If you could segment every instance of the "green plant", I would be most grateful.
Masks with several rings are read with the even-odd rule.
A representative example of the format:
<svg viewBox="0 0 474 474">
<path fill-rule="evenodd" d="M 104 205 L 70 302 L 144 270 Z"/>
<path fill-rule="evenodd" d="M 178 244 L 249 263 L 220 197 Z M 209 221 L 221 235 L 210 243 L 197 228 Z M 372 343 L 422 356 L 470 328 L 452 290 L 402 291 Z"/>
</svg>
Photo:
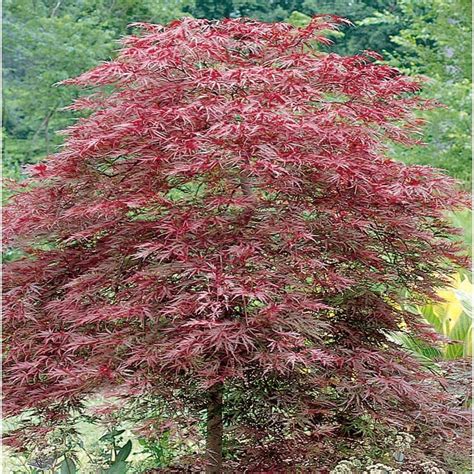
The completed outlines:
<svg viewBox="0 0 474 474">
<path fill-rule="evenodd" d="M 449 215 L 454 226 L 458 227 L 462 231 L 462 235 L 453 238 L 463 243 L 468 254 L 472 256 L 472 210 L 464 210 L 462 211 L 457 211 L 449 214 Z M 460 273 L 467 274 L 463 269 Z"/>
<path fill-rule="evenodd" d="M 114 430 L 102 436 L 99 440 L 107 443 L 110 447 L 109 456 L 106 456 L 105 460 L 109 466 L 101 470 L 101 474 L 119 474 L 126 473 L 128 469 L 128 466 L 126 462 L 132 450 L 132 442 L 129 440 L 121 446 L 119 444 L 120 437 L 126 430 Z"/>
<path fill-rule="evenodd" d="M 138 438 L 138 444 L 142 447 L 142 451 L 147 457 L 143 464 L 153 466 L 151 467 L 157 468 L 168 467 L 174 458 L 175 454 L 170 438 L 170 432 L 166 430 L 161 437 L 153 439 L 143 438 Z"/>
<path fill-rule="evenodd" d="M 399 31 L 391 37 L 393 46 L 389 55 L 392 65 L 402 68 L 411 74 L 423 74 L 426 78 L 425 96 L 443 103 L 445 107 L 425 111 L 421 115 L 426 120 L 425 135 L 426 148 L 417 150 L 412 147 L 394 147 L 393 154 L 406 163 L 428 165 L 444 169 L 452 176 L 464 181 L 466 188 L 470 189 L 472 159 L 471 158 L 471 60 L 472 28 L 470 19 L 471 3 L 465 0 L 398 0 L 396 9 L 384 8 L 371 17 L 361 20 L 358 24 L 367 27 L 385 28 L 392 27 Z"/>
<path fill-rule="evenodd" d="M 407 332 L 401 331 L 391 333 L 388 338 L 404 347 L 426 365 L 436 371 L 436 366 L 432 363 L 439 360 L 450 360 L 470 357 L 472 353 L 472 303 L 473 287 L 469 278 L 458 273 L 453 277 L 452 286 L 438 290 L 438 295 L 441 300 L 424 306 L 414 308 L 437 332 L 450 340 L 437 348 L 413 336 Z"/>
<path fill-rule="evenodd" d="M 419 309 L 424 318 L 433 325 L 436 331 L 454 341 L 443 345 L 442 350 L 442 357 L 446 359 L 454 359 L 462 357 L 470 357 L 472 354 L 472 299 L 473 290 L 471 281 L 466 277 L 461 277 L 458 273 L 453 280 L 453 286 L 438 291 L 438 294 L 444 301 L 427 305 Z"/>
</svg>

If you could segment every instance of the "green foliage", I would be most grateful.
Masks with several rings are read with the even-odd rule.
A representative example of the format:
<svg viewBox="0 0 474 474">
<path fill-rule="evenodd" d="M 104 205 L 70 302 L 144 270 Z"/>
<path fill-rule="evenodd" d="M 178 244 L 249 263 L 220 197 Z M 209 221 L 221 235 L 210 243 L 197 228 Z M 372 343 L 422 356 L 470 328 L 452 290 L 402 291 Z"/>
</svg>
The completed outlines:
<svg viewBox="0 0 474 474">
<path fill-rule="evenodd" d="M 308 15 L 321 14 L 325 13 L 338 15 L 346 18 L 353 22 L 358 27 L 346 27 L 343 29 L 344 37 L 335 41 L 335 46 L 330 48 L 341 54 L 357 54 L 364 50 L 374 50 L 380 52 L 385 52 L 392 53 L 398 46 L 391 42 L 390 37 L 398 33 L 401 25 L 397 23 L 387 23 L 379 25 L 375 29 L 369 25 L 359 23 L 365 19 L 383 11 L 398 12 L 398 2 L 395 0 L 303 0 L 300 11 Z"/>
<path fill-rule="evenodd" d="M 412 74 L 421 74 L 428 77 L 424 94 L 428 98 L 438 100 L 444 107 L 425 112 L 421 116 L 427 120 L 424 138 L 427 144 L 426 148 L 417 150 L 399 147 L 394 150 L 394 154 L 406 162 L 433 166 L 444 169 L 451 175 L 466 183 L 466 187 L 470 188 L 471 176 L 471 62 L 472 29 L 470 19 L 470 3 L 465 0 L 403 0 L 398 3 L 398 12 L 386 10 L 360 22 L 361 26 L 371 26 L 376 29 L 390 25 L 399 25 L 399 32 L 391 38 L 396 47 L 390 54 L 392 64 Z"/>
<path fill-rule="evenodd" d="M 435 362 L 443 357 L 441 350 L 413 337 L 408 333 L 401 331 L 397 331 L 391 333 L 387 336 L 389 340 L 401 346 L 422 364 L 426 367 L 435 372 L 438 373 L 439 371 Z"/>
<path fill-rule="evenodd" d="M 289 24 L 299 27 L 304 27 L 309 24 L 310 20 L 311 22 L 311 17 L 300 12 L 296 11 L 293 11 L 286 20 Z"/>
<path fill-rule="evenodd" d="M 5 80 L 4 97 L 4 125 L 8 135 L 5 145 L 7 160 L 13 161 L 17 152 L 26 153 L 26 161 L 30 161 L 36 155 L 50 152 L 53 145 L 60 142 L 52 132 L 71 123 L 70 113 L 56 113 L 78 95 L 77 91 L 54 87 L 54 83 L 78 74 L 101 60 L 109 58 L 112 52 L 111 43 L 113 39 L 113 32 L 100 29 L 97 23 L 98 18 L 93 16 L 78 17 L 73 5 L 64 5 L 64 11 L 60 11 L 61 5 L 56 9 L 47 2 L 33 2 L 28 0 L 10 1 L 4 3 L 4 27 L 5 31 L 4 54 Z"/>
<path fill-rule="evenodd" d="M 128 430 L 118 428 L 119 418 L 112 424 L 105 426 L 106 433 L 100 437 L 100 430 L 104 428 L 96 417 L 78 416 L 77 424 L 64 428 L 55 430 L 46 436 L 40 444 L 36 445 L 30 449 L 25 446 L 26 452 L 12 454 L 4 452 L 7 464 L 3 466 L 7 473 L 15 473 L 73 474 L 84 472 L 93 472 L 99 474 L 124 474 L 131 471 L 132 465 L 130 461 L 133 448 L 132 440 L 128 439 L 126 442 L 122 439 L 124 435 L 128 435 Z"/>
<path fill-rule="evenodd" d="M 55 132 L 73 123 L 74 114 L 60 110 L 80 94 L 75 88 L 55 87 L 56 82 L 78 75 L 100 62 L 111 58 L 118 46 L 115 39 L 133 31 L 126 25 L 136 21 L 147 21 L 157 23 L 164 23 L 183 15 L 182 8 L 188 4 L 188 0 L 149 0 L 138 2 L 131 0 L 83 0 L 79 2 L 72 0 L 6 0 L 3 5 L 4 19 L 4 95 L 3 112 L 4 136 L 3 151 L 5 176 L 10 177 L 20 176 L 22 164 L 34 162 L 44 155 L 53 152 L 62 140 Z"/>
<path fill-rule="evenodd" d="M 420 308 L 420 312 L 429 323 L 433 325 L 438 332 L 448 337 L 453 342 L 445 345 L 442 349 L 442 355 L 444 359 L 454 359 L 472 356 L 472 309 L 471 300 L 473 291 L 471 282 L 466 278 L 457 277 L 453 282 L 453 287 L 439 291 L 439 296 L 445 301 L 438 303 L 434 303 Z"/>
<path fill-rule="evenodd" d="M 434 347 L 402 331 L 391 333 L 387 338 L 402 346 L 428 368 L 437 371 L 436 361 L 445 360 L 451 360 L 472 357 L 472 321 L 473 317 L 472 306 L 473 289 L 472 284 L 467 277 L 457 273 L 452 282 L 452 286 L 439 290 L 438 295 L 442 301 L 432 303 L 413 309 L 420 313 L 427 323 L 431 324 L 438 333 L 446 337 L 450 341 L 438 347 Z"/>
<path fill-rule="evenodd" d="M 142 464 L 149 465 L 156 468 L 161 467 L 168 467 L 175 457 L 175 453 L 170 438 L 170 434 L 167 430 L 162 436 L 157 439 L 140 438 L 138 441 L 142 448 L 142 452 L 147 455 L 146 461 Z"/>
<path fill-rule="evenodd" d="M 467 254 L 472 257 L 472 251 L 473 247 L 472 236 L 473 225 L 472 218 L 472 210 L 465 210 L 463 211 L 458 211 L 454 213 L 451 213 L 450 218 L 454 226 L 455 226 L 461 230 L 461 235 L 453 237 L 453 240 L 460 242 L 464 245 Z M 460 270 L 461 275 L 469 276 L 471 274 L 466 270 Z"/>
<path fill-rule="evenodd" d="M 71 458 L 65 457 L 60 467 L 60 474 L 76 474 L 77 470 L 76 464 L 74 462 Z"/>
<path fill-rule="evenodd" d="M 454 278 L 451 287 L 439 290 L 438 294 L 443 301 L 426 305 L 423 307 L 411 308 L 411 310 L 420 312 L 428 323 L 432 325 L 438 333 L 447 336 L 452 342 L 441 347 L 435 347 L 414 337 L 408 333 L 403 331 L 392 332 L 387 338 L 403 347 L 423 364 L 432 371 L 439 372 L 439 368 L 436 363 L 437 361 L 448 360 L 470 357 L 472 350 L 472 324 L 473 314 L 472 307 L 473 289 L 471 281 L 471 272 L 461 269 Z M 465 244 L 466 252 L 472 255 L 472 211 L 466 210 L 450 214 L 450 218 L 454 225 L 462 230 L 462 234 L 455 239 Z"/>
<path fill-rule="evenodd" d="M 392 0 L 271 0 L 197 0 L 185 9 L 197 18 L 219 19 L 226 17 L 248 17 L 268 22 L 281 21 L 287 21 L 298 26 L 303 26 L 305 22 L 304 15 L 311 17 L 316 14 L 335 14 L 349 19 L 354 23 L 385 10 L 397 11 L 397 1 Z M 399 24 L 385 24 L 376 28 L 368 26 L 362 26 L 358 28 L 347 27 L 343 28 L 344 38 L 340 35 L 331 49 L 343 54 L 356 54 L 367 49 L 382 51 L 386 50 L 391 51 L 398 46 L 390 41 L 390 36 L 396 34 L 399 30 Z"/>
<path fill-rule="evenodd" d="M 300 28 L 307 26 L 311 20 L 311 16 L 309 16 L 295 10 L 285 21 L 290 24 Z M 340 31 L 334 30 L 322 30 L 320 34 L 333 40 L 336 38 L 344 38 L 344 33 Z M 314 49 L 321 49 L 321 45 L 314 44 Z"/>
<path fill-rule="evenodd" d="M 197 0 L 185 9 L 197 18 L 218 19 L 224 18 L 249 17 L 268 22 L 281 21 L 285 20 L 294 10 L 300 10 L 302 4 L 302 0 L 276 0 L 272 1 L 264 0 Z"/>
</svg>

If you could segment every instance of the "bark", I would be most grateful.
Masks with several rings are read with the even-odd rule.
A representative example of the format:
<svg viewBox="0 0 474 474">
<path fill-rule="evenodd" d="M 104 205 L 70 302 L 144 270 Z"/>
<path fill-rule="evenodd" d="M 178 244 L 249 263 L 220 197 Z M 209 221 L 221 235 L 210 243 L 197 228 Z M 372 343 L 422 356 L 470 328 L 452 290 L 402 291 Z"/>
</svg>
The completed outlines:
<svg viewBox="0 0 474 474">
<path fill-rule="evenodd" d="M 222 461 L 223 423 L 222 419 L 223 399 L 223 387 L 222 382 L 213 386 L 208 392 L 209 398 L 207 408 L 207 425 L 206 448 L 206 462 L 207 460 L 206 474 L 222 474 Z"/>
<path fill-rule="evenodd" d="M 31 157 L 32 151 L 32 146 L 34 143 L 39 133 L 43 127 L 46 127 L 45 134 L 46 143 L 47 147 L 47 154 L 49 154 L 49 141 L 48 130 L 49 122 L 59 105 L 55 105 L 47 114 L 33 135 L 34 136 L 30 139 L 31 145 L 27 155 L 27 158 Z"/>
<path fill-rule="evenodd" d="M 244 175 L 241 175 L 241 179 L 240 179 L 242 191 L 244 195 L 248 197 L 252 197 L 253 195 L 250 178 Z"/>
<path fill-rule="evenodd" d="M 222 451 L 223 435 L 223 422 L 222 418 L 223 402 L 223 384 L 219 383 L 212 386 L 208 393 L 207 419 L 206 452 L 206 474 L 221 474 L 223 461 Z M 245 196 L 249 197 L 253 196 L 251 184 L 249 177 L 241 174 L 240 182 L 242 191 Z"/>
</svg>

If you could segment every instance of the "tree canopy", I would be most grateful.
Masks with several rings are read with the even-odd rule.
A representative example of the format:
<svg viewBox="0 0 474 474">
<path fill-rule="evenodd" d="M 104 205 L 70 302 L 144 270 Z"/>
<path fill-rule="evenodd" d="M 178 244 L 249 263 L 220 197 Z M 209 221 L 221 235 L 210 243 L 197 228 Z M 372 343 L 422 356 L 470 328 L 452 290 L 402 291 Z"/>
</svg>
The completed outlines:
<svg viewBox="0 0 474 474">
<path fill-rule="evenodd" d="M 313 14 L 325 13 L 336 14 L 351 20 L 356 26 L 342 26 L 340 36 L 331 36 L 335 43 L 331 46 L 320 46 L 324 50 L 347 54 L 358 54 L 365 50 L 373 50 L 384 54 L 396 66 L 411 74 L 422 73 L 432 80 L 425 88 L 426 94 L 446 104 L 447 108 L 437 111 L 429 111 L 424 114 L 428 121 L 426 139 L 428 146 L 420 151 L 397 149 L 396 156 L 408 162 L 433 165 L 447 170 L 449 174 L 464 181 L 469 186 L 471 174 L 470 145 L 470 74 L 469 59 L 471 26 L 469 22 L 469 3 L 464 0 L 425 0 L 419 1 L 369 0 L 359 1 L 283 0 L 266 1 L 252 0 L 176 0 L 172 1 L 88 0 L 5 0 L 4 5 L 4 100 L 3 104 L 4 142 L 4 175 L 19 176 L 23 165 L 35 162 L 46 154 L 54 152 L 62 140 L 55 132 L 74 122 L 73 115 L 62 110 L 81 91 L 54 87 L 54 83 L 78 74 L 102 60 L 109 60 L 117 48 L 117 39 L 133 30 L 126 25 L 139 21 L 165 23 L 185 15 L 211 19 L 246 16 L 263 21 L 285 21 L 296 14 L 305 25 Z"/>
<path fill-rule="evenodd" d="M 100 390 L 129 401 L 153 395 L 165 404 L 169 421 L 198 434 L 203 411 L 207 412 L 207 451 L 194 454 L 211 474 L 229 469 L 279 470 L 328 468 L 364 437 L 357 427 L 370 420 L 376 444 L 395 429 L 409 431 L 418 441 L 413 453 L 436 453 L 441 463 L 453 445 L 461 449 L 468 416 L 461 409 L 449 408 L 450 394 L 442 389 L 442 382 L 386 336 L 401 326 L 423 340 L 434 341 L 437 335 L 406 307 L 428 300 L 457 264 L 465 264 L 460 246 L 448 239 L 453 232 L 445 211 L 462 208 L 468 201 L 452 179 L 428 167 L 406 165 L 387 156 L 387 141 L 416 146 L 421 123 L 414 112 L 431 105 L 419 96 L 420 82 L 379 61 L 379 55 L 370 52 L 348 57 L 322 52 L 315 46 L 329 42 L 320 32 L 338 28 L 346 20 L 326 15 L 314 17 L 306 27 L 238 19 L 172 21 L 168 26 L 137 24 L 143 32 L 126 37 L 116 58 L 63 83 L 88 90 L 69 109 L 93 111 L 65 131 L 64 148 L 29 168 L 30 178 L 15 184 L 5 214 L 5 240 L 24 255 L 4 266 L 4 336 L 7 349 L 4 364 L 5 413 L 12 415 L 28 410 L 37 417 L 10 438 L 13 444 L 24 445 L 65 421 L 74 410 L 81 410 L 84 398 Z"/>
</svg>

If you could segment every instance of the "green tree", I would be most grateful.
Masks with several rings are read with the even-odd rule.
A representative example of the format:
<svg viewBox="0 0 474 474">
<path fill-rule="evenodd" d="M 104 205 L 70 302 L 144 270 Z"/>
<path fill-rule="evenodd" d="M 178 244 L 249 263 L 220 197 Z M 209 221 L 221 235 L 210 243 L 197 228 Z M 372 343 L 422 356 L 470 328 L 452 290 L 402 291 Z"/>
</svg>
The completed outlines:
<svg viewBox="0 0 474 474">
<path fill-rule="evenodd" d="M 335 44 L 331 49 L 341 54 L 356 54 L 366 50 L 374 50 L 381 53 L 392 52 L 398 46 L 389 40 L 391 36 L 398 33 L 400 25 L 396 23 L 379 24 L 377 29 L 363 24 L 356 27 L 345 27 L 343 30 L 344 34 L 344 38 L 336 39 Z M 334 14 L 347 18 L 355 24 L 382 11 L 387 11 L 393 13 L 398 12 L 398 0 L 303 0 L 300 12 L 310 15 L 325 13 Z"/>
<path fill-rule="evenodd" d="M 220 1 L 212 0 L 196 0 L 194 4 L 188 7 L 188 11 L 194 16 L 198 18 L 219 19 L 229 17 L 249 17 L 268 22 L 282 21 L 289 17 L 293 11 L 300 11 L 304 0 L 224 0 Z"/>
<path fill-rule="evenodd" d="M 5 0 L 4 5 L 4 97 L 3 113 L 4 133 L 4 171 L 7 176 L 18 175 L 21 165 L 35 160 L 40 156 L 50 153 L 61 141 L 61 137 L 55 135 L 55 131 L 72 124 L 72 114 L 59 111 L 80 93 L 69 88 L 55 87 L 55 83 L 69 77 L 76 76 L 99 61 L 110 59 L 118 45 L 115 40 L 131 31 L 127 24 L 137 21 L 164 23 L 183 15 L 182 7 L 189 3 L 185 0 L 164 1 L 148 0 L 139 2 L 127 0 Z"/>
<path fill-rule="evenodd" d="M 221 1 L 211 0 L 197 0 L 194 4 L 188 7 L 188 11 L 198 18 L 220 19 L 226 17 L 249 17 L 268 22 L 283 21 L 289 18 L 295 12 L 311 16 L 318 14 L 335 14 L 349 19 L 355 23 L 382 11 L 396 12 L 398 1 L 394 0 L 225 0 Z M 399 24 L 387 23 L 376 28 L 363 26 L 358 28 L 344 27 L 344 38 L 334 39 L 335 43 L 331 50 L 344 54 L 356 54 L 361 51 L 368 49 L 380 51 L 385 50 L 391 50 L 397 46 L 390 41 L 390 36 L 398 32 Z"/>
<path fill-rule="evenodd" d="M 426 95 L 442 103 L 444 107 L 425 112 L 423 116 L 427 121 L 425 137 L 428 145 L 423 149 L 396 149 L 397 156 L 407 162 L 434 166 L 444 169 L 453 176 L 465 182 L 466 186 L 470 186 L 471 176 L 471 62 L 472 29 L 470 21 L 470 2 L 466 0 L 403 0 L 399 2 L 399 14 L 386 11 L 362 22 L 364 26 L 378 28 L 382 25 L 393 24 L 400 25 L 400 32 L 390 40 L 398 47 L 391 56 L 392 63 L 408 72 L 427 76 Z"/>
</svg>

